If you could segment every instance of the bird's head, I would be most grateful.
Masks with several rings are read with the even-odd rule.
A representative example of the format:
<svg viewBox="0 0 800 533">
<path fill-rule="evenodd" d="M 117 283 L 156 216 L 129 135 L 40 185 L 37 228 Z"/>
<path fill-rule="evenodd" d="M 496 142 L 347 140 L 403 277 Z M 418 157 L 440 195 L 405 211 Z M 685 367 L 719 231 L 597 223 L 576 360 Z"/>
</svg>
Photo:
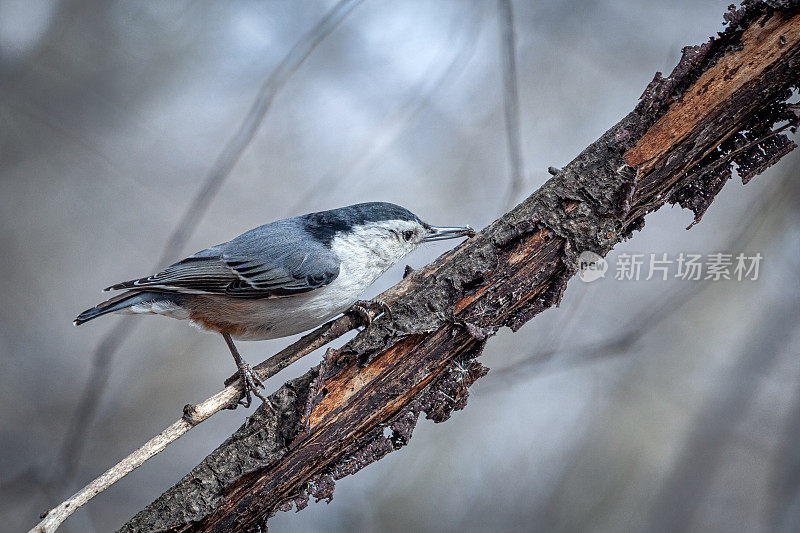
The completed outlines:
<svg viewBox="0 0 800 533">
<path fill-rule="evenodd" d="M 391 265 L 400 260 L 424 242 L 443 240 L 476 235 L 470 226 L 458 227 L 439 227 L 430 225 L 405 208 L 394 204 L 382 202 L 370 202 L 308 215 L 309 228 L 316 237 L 328 243 L 340 256 L 345 255 L 357 254 L 361 251 L 368 252 Z"/>
</svg>

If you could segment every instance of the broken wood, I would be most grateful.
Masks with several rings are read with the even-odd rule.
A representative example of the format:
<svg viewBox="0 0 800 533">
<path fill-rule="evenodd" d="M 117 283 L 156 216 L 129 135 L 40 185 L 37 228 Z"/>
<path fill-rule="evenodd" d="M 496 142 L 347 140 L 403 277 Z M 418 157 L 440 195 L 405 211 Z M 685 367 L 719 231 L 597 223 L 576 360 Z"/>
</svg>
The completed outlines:
<svg viewBox="0 0 800 533">
<path fill-rule="evenodd" d="M 439 423 L 466 404 L 468 386 L 487 371 L 475 360 L 488 338 L 504 325 L 516 330 L 536 314 L 557 303 L 576 267 L 577 255 L 586 250 L 602 255 L 643 225 L 645 215 L 669 202 L 692 209 L 698 221 L 731 175 L 734 161 L 745 183 L 794 148 L 794 143 L 773 128 L 786 122 L 796 126 L 799 118 L 788 101 L 800 78 L 800 9 L 797 1 L 750 1 L 726 14 L 727 30 L 707 43 L 686 49 L 670 77 L 655 76 L 635 109 L 515 209 L 436 262 L 407 276 L 398 286 L 391 320 L 384 316 L 339 350 L 328 351 L 323 365 L 286 384 L 270 397 L 277 412 L 261 407 L 232 436 L 173 487 L 124 525 L 121 531 L 257 531 L 276 511 L 305 506 L 310 498 L 331 499 L 335 480 L 350 474 L 406 444 L 421 413 Z"/>
</svg>

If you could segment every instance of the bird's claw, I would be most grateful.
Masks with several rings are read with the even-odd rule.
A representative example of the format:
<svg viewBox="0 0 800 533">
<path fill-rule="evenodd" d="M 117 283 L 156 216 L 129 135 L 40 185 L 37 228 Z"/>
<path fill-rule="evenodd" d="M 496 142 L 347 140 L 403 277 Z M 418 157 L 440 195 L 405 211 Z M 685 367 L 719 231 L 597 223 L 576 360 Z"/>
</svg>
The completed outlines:
<svg viewBox="0 0 800 533">
<path fill-rule="evenodd" d="M 354 303 L 350 310 L 350 311 L 355 313 L 360 319 L 364 327 L 370 326 L 374 319 L 384 314 L 390 319 L 392 318 L 391 310 L 390 306 L 381 300 L 377 299 L 372 300 L 359 300 Z"/>
<path fill-rule="evenodd" d="M 244 394 L 243 398 L 239 400 L 239 404 L 247 408 L 252 404 L 252 398 L 251 393 L 268 405 L 271 407 L 271 402 L 263 395 L 258 391 L 258 388 L 265 388 L 264 384 L 258 376 L 247 363 L 243 362 L 239 367 L 239 377 L 241 378 Z"/>
</svg>

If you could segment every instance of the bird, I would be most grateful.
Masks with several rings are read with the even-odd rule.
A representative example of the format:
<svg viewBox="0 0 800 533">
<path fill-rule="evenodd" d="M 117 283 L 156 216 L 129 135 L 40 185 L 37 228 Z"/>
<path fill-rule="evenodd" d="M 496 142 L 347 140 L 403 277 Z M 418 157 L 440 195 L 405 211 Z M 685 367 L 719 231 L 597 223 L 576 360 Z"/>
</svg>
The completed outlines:
<svg viewBox="0 0 800 533">
<path fill-rule="evenodd" d="M 390 315 L 391 309 L 379 300 L 360 300 L 361 295 L 377 278 L 423 243 L 476 235 L 472 227 L 439 227 L 428 224 L 404 207 L 386 202 L 368 202 L 279 220 L 254 228 L 228 241 L 200 251 L 152 275 L 112 285 L 103 290 L 123 292 L 79 314 L 72 323 L 77 326 L 106 314 L 155 314 L 188 321 L 203 330 L 222 335 L 236 363 L 244 392 L 240 403 L 248 408 L 252 402 L 251 392 L 264 402 L 269 402 L 258 390 L 263 384 L 239 353 L 233 340 L 261 340 L 281 338 L 309 330 L 345 312 L 355 311 L 367 326 L 372 319 L 368 311 L 375 308 Z"/>
</svg>

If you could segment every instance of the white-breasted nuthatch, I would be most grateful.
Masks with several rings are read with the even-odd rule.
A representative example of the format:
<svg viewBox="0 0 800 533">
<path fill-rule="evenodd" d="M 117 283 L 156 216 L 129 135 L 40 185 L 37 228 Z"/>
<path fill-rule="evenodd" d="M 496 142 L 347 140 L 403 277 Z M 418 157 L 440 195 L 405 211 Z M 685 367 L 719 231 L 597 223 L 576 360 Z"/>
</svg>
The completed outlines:
<svg viewBox="0 0 800 533">
<path fill-rule="evenodd" d="M 232 339 L 259 340 L 279 338 L 306 331 L 354 307 L 363 316 L 365 303 L 358 300 L 363 291 L 388 269 L 424 242 L 475 235 L 470 227 L 435 227 L 424 222 L 405 208 L 386 202 L 370 202 L 279 220 L 248 231 L 232 240 L 201 251 L 168 267 L 158 274 L 117 284 L 105 289 L 127 291 L 79 314 L 73 324 L 78 325 L 108 313 L 157 314 L 190 321 L 202 329 L 222 334 L 236 362 L 245 390 L 246 405 L 250 404 L 250 391 L 266 402 L 256 388 L 263 385 L 238 352 Z"/>
</svg>

